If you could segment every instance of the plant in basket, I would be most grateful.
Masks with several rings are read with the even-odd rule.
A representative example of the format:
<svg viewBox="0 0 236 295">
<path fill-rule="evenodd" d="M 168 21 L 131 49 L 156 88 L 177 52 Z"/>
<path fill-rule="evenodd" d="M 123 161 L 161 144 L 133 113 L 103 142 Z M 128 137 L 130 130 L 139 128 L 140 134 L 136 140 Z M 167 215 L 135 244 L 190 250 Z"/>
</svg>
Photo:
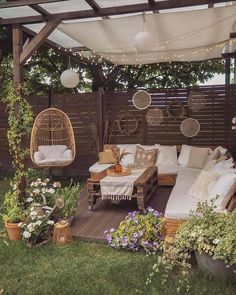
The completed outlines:
<svg viewBox="0 0 236 295">
<path fill-rule="evenodd" d="M 163 246 L 163 240 L 161 235 L 163 227 L 163 219 L 162 215 L 158 212 L 151 208 L 147 208 L 147 214 L 144 215 L 139 213 L 138 211 L 130 212 L 128 214 L 116 230 L 110 228 L 110 231 L 106 231 L 108 243 L 114 248 L 119 249 L 126 249 L 136 251 L 143 249 L 148 255 L 157 253 L 157 251 L 161 250 Z"/>
</svg>

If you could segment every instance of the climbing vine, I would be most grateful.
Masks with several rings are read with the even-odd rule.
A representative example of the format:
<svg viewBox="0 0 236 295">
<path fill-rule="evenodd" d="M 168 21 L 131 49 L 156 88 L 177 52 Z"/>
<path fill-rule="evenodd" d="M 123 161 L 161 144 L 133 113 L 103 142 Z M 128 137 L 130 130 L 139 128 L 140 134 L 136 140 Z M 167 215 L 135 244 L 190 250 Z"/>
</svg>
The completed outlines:
<svg viewBox="0 0 236 295">
<path fill-rule="evenodd" d="M 7 134 L 8 142 L 9 146 L 9 150 L 12 157 L 12 165 L 15 170 L 15 174 L 13 182 L 16 189 L 18 193 L 18 197 L 22 196 L 22 193 L 24 193 L 24 184 L 27 172 L 26 173 L 25 160 L 29 153 L 29 149 L 25 148 L 24 143 L 31 130 L 31 126 L 33 119 L 33 114 L 31 105 L 27 101 L 22 95 L 26 90 L 22 88 L 17 88 L 11 81 L 7 88 L 7 96 L 2 100 L 7 104 L 8 118 L 8 124 L 9 126 Z"/>
</svg>

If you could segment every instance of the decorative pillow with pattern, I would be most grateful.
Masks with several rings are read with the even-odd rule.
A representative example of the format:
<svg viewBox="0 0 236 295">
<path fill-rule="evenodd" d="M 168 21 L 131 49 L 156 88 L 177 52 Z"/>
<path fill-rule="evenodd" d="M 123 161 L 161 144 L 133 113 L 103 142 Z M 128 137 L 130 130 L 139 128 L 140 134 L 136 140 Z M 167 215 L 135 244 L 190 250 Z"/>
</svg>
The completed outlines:
<svg viewBox="0 0 236 295">
<path fill-rule="evenodd" d="M 145 168 L 150 166 L 154 166 L 156 162 L 157 155 L 158 149 L 156 149 L 144 150 L 142 147 L 138 146 L 137 147 L 134 160 L 133 166 L 136 167 Z"/>
</svg>

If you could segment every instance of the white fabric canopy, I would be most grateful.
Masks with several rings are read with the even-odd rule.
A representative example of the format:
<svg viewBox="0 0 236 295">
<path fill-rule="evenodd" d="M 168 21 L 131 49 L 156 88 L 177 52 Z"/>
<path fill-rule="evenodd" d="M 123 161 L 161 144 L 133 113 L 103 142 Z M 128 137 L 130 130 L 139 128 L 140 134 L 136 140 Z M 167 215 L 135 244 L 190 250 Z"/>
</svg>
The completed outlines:
<svg viewBox="0 0 236 295">
<path fill-rule="evenodd" d="M 80 23 L 64 23 L 60 24 L 59 29 L 66 34 L 80 43 L 94 51 L 98 54 L 116 64 L 144 64 L 171 61 L 195 61 L 221 57 L 223 48 L 229 39 L 230 32 L 233 24 L 236 20 L 236 6 L 226 6 L 226 7 L 171 13 L 146 15 L 146 30 L 153 33 L 155 41 L 155 46 L 151 51 L 139 54 L 134 46 L 134 38 L 137 33 L 143 30 L 142 15 L 137 15 L 124 18 L 110 19 Z"/>
</svg>

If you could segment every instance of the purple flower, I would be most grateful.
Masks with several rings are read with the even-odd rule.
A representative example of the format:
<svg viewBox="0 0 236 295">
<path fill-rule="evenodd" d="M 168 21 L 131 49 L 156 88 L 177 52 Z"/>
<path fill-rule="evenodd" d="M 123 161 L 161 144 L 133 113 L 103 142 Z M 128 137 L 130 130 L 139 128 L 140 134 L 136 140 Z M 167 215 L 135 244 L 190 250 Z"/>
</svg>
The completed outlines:
<svg viewBox="0 0 236 295">
<path fill-rule="evenodd" d="M 159 212 L 155 210 L 153 213 L 154 216 L 157 217 L 159 216 Z"/>
<path fill-rule="evenodd" d="M 153 211 L 154 213 L 154 209 L 150 207 L 149 208 L 148 206 L 147 211 L 152 213 Z"/>
<path fill-rule="evenodd" d="M 107 235 L 107 240 L 109 244 L 111 244 L 113 239 L 111 235 Z"/>
<path fill-rule="evenodd" d="M 133 236 L 135 237 L 133 238 L 138 238 L 139 236 L 139 235 L 136 231 Z"/>
</svg>

